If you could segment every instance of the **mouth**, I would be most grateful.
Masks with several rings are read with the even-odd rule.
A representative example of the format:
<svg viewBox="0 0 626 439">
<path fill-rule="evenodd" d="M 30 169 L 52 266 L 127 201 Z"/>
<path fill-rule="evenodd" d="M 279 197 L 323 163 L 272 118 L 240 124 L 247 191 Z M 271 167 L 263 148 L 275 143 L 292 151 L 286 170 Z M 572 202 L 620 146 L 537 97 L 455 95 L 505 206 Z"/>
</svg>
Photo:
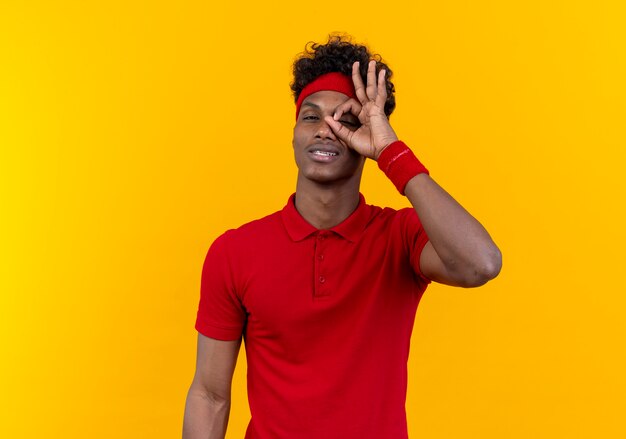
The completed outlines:
<svg viewBox="0 0 626 439">
<path fill-rule="evenodd" d="M 308 153 L 313 160 L 326 163 L 332 161 L 337 158 L 340 154 L 340 149 L 332 145 L 314 145 L 308 149 Z"/>
<path fill-rule="evenodd" d="M 338 155 L 337 153 L 333 152 L 318 150 L 315 150 L 311 151 L 311 154 L 318 156 L 327 157 L 332 157 Z"/>
</svg>

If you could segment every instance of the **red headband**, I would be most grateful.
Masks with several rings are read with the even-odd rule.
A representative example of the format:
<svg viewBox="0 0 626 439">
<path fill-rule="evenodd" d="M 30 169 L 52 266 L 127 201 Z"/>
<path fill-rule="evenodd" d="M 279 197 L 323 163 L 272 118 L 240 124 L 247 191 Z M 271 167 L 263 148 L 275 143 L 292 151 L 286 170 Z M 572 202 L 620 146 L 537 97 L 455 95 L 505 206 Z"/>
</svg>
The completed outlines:
<svg viewBox="0 0 626 439">
<path fill-rule="evenodd" d="M 313 81 L 304 87 L 300 94 L 296 103 L 296 120 L 299 114 L 301 105 L 305 98 L 316 92 L 326 90 L 336 91 L 342 93 L 351 98 L 356 99 L 356 96 L 353 82 L 350 76 L 337 72 L 329 72 L 318 77 Z"/>
</svg>

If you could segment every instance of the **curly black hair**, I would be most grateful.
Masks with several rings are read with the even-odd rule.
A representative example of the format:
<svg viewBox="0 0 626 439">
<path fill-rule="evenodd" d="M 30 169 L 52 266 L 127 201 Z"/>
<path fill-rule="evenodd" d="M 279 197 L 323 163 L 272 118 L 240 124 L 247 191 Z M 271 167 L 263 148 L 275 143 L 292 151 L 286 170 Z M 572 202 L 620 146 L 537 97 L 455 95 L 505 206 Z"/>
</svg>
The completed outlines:
<svg viewBox="0 0 626 439">
<path fill-rule="evenodd" d="M 303 88 L 318 77 L 329 72 L 339 72 L 351 76 L 353 62 L 360 61 L 360 72 L 365 85 L 369 60 L 376 60 L 376 73 L 383 69 L 387 70 L 385 78 L 386 83 L 387 97 L 384 108 L 385 114 L 389 117 L 395 108 L 395 89 L 391 79 L 393 73 L 378 54 L 371 54 L 366 46 L 353 43 L 348 35 L 330 34 L 327 44 L 320 44 L 310 41 L 305 47 L 305 51 L 298 55 L 293 65 L 294 81 L 290 84 L 296 102 Z"/>
</svg>

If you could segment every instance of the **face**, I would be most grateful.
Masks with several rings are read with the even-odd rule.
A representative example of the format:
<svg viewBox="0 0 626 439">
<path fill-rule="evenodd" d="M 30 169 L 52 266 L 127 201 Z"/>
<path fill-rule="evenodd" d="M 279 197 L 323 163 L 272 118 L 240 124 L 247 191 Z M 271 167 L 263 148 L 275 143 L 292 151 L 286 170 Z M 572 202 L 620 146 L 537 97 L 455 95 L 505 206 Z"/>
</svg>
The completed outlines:
<svg viewBox="0 0 626 439">
<path fill-rule="evenodd" d="M 298 179 L 305 179 L 324 184 L 330 184 L 360 177 L 365 158 L 348 147 L 338 139 L 324 119 L 325 116 L 333 116 L 336 108 L 349 99 L 347 95 L 334 91 L 319 91 L 307 97 L 302 103 L 298 119 L 294 128 L 293 143 L 295 158 L 299 171 Z M 340 120 L 348 129 L 355 130 L 359 127 L 359 122 L 356 116 L 349 114 L 343 114 Z"/>
</svg>

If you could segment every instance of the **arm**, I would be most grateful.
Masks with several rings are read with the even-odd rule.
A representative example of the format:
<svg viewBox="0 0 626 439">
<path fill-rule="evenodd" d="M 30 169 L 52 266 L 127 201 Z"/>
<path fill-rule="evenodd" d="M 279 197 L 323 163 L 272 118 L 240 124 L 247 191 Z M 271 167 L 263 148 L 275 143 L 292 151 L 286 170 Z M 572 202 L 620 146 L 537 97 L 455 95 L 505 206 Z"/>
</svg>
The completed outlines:
<svg viewBox="0 0 626 439">
<path fill-rule="evenodd" d="M 423 249 L 420 258 L 420 266 L 422 273 L 430 279 L 445 284 L 467 287 L 479 286 L 498 275 L 501 267 L 501 253 L 483 226 L 430 177 L 423 173 L 410 178 L 403 191 L 415 209 L 430 240 Z M 358 62 L 354 64 L 352 76 L 358 101 L 350 99 L 337 108 L 334 116 L 325 119 L 337 136 L 350 147 L 366 157 L 377 160 L 386 147 L 398 140 L 384 112 L 384 107 L 387 96 L 385 85 L 385 70 L 381 70 L 376 78 L 376 61 L 371 61 L 368 67 L 367 78 L 367 86 L 365 86 L 359 72 Z M 356 131 L 350 130 L 337 121 L 344 112 L 351 112 L 359 118 L 361 125 Z M 408 153 L 403 160 L 409 158 Z"/>
<path fill-rule="evenodd" d="M 429 239 L 420 256 L 420 267 L 423 274 L 433 281 L 463 287 L 474 287 L 482 285 L 497 276 L 501 268 L 501 253 L 483 226 L 472 216 L 427 174 L 419 174 L 407 182 L 405 193 L 418 214 Z"/>
<path fill-rule="evenodd" d="M 234 341 L 226 341 L 216 340 L 198 333 L 197 361 L 195 375 L 187 396 L 184 419 L 183 432 L 183 439 L 224 439 L 230 411 L 231 386 L 233 374 L 241 342 L 241 339 Z"/>
</svg>

